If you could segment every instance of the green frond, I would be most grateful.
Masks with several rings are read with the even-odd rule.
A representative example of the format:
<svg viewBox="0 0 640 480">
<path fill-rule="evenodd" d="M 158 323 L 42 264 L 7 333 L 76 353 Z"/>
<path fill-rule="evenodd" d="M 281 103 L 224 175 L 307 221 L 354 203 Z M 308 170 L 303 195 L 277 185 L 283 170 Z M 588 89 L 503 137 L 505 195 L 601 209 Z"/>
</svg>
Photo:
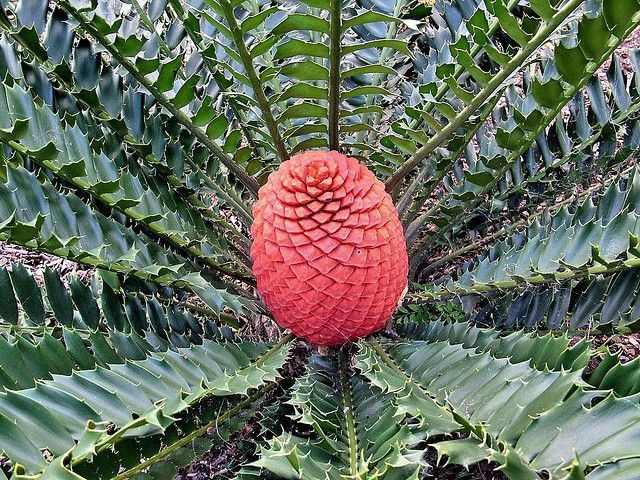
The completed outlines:
<svg viewBox="0 0 640 480">
<path fill-rule="evenodd" d="M 224 290 L 217 290 L 210 281 L 206 280 L 195 265 L 184 258 L 160 246 L 147 236 L 131 229 L 95 211 L 73 193 L 62 194 L 48 181 L 39 179 L 22 167 L 6 169 L 7 182 L 0 185 L 0 234 L 3 239 L 21 245 L 115 272 L 126 272 L 142 279 L 189 289 L 201 297 L 204 302 L 218 314 L 225 306 L 238 314 L 242 306 L 237 296 Z"/>
<path fill-rule="evenodd" d="M 640 186 L 640 174 L 634 169 L 624 182 L 627 186 L 623 191 L 618 183 L 612 184 L 602 195 L 596 207 L 590 197 L 578 205 L 573 212 L 563 208 L 543 225 L 536 219 L 528 226 L 526 236 L 516 235 L 511 239 L 500 243 L 457 279 L 433 290 L 409 295 L 408 301 L 459 294 L 478 293 L 537 284 L 551 283 L 632 269 L 637 266 L 638 258 L 635 254 L 638 234 L 636 227 L 638 206 L 637 199 Z"/>
<path fill-rule="evenodd" d="M 240 214 L 250 217 L 243 202 L 217 183 L 225 184 L 224 179 L 208 176 L 215 172 L 207 165 L 202 165 L 198 151 L 192 144 L 182 142 L 168 126 L 166 116 L 153 110 L 145 111 L 144 104 L 151 99 L 133 81 L 119 76 L 103 53 L 95 51 L 90 42 L 84 39 L 74 43 L 75 32 L 70 29 L 66 12 L 56 8 L 47 19 L 46 11 L 33 13 L 39 17 L 34 21 L 47 23 L 46 31 L 34 32 L 30 25 L 13 25 L 7 21 L 0 24 L 22 50 L 22 54 L 13 50 L 11 43 L 5 44 L 6 67 L 10 75 L 17 80 L 24 78 L 33 67 L 29 58 L 33 58 L 46 73 L 44 77 L 39 77 L 35 89 L 46 101 L 50 101 L 51 92 L 61 97 L 60 107 L 70 106 L 73 114 L 77 111 L 76 102 L 92 111 L 95 119 L 140 156 L 141 161 L 160 171 L 170 184 L 185 191 L 191 203 L 205 216 L 211 217 L 214 212 L 205 206 L 197 191 L 193 191 L 193 186 L 203 184 L 212 189 Z M 228 132 L 229 124 L 224 115 L 208 108 L 201 114 L 211 122 L 207 130 L 208 135 L 217 138 Z M 222 218 L 214 216 L 215 222 L 220 222 Z"/>
<path fill-rule="evenodd" d="M 613 93 L 605 97 L 599 78 L 591 75 L 600 64 L 611 56 L 620 39 L 610 33 L 613 44 L 598 57 L 590 56 L 585 76 L 580 78 L 564 78 L 563 73 L 570 69 L 561 65 L 567 61 L 561 48 L 554 49 L 555 57 L 532 61 L 535 66 L 523 72 L 522 85 L 509 85 L 505 97 L 507 108 L 500 106 L 494 113 L 492 123 L 484 126 L 475 138 L 479 148 L 466 148 L 463 162 L 459 161 L 437 204 L 425 209 L 422 214 L 412 219 L 407 228 L 408 245 L 415 250 L 412 269 L 415 273 L 432 250 L 433 243 L 453 231 L 464 229 L 464 223 L 479 212 L 503 211 L 505 200 L 527 190 L 530 183 L 553 180 L 553 171 L 566 169 L 569 163 L 586 166 L 599 160 L 603 164 L 614 165 L 624 160 L 637 145 L 634 135 L 625 135 L 624 149 L 616 146 L 616 134 L 629 133 L 635 122 L 636 106 L 630 99 L 638 93 L 621 71 L 616 59 L 612 62 L 608 79 Z M 590 35 L 591 30 L 596 29 L 593 13 L 585 12 L 571 38 L 576 41 Z M 573 118 L 568 123 L 558 114 L 569 101 Z M 426 195 L 419 200 L 413 210 L 427 202 L 433 190 L 427 188 Z M 601 23 L 607 14 L 607 5 L 598 13 Z M 587 106 L 582 88 L 585 84 L 591 103 Z M 428 225 L 435 225 L 425 234 L 421 234 Z M 580 55 L 584 55 L 579 47 L 573 47 Z M 453 154 L 450 161 L 455 162 L 459 157 Z M 488 202 L 485 195 L 494 192 Z M 632 23 L 627 27 L 632 30 L 636 24 Z M 446 170 L 451 170 L 452 163 L 447 165 Z"/>
<path fill-rule="evenodd" d="M 560 370 L 572 371 L 585 368 L 589 359 L 590 350 L 587 341 L 581 341 L 570 347 L 570 336 L 550 333 L 539 335 L 528 333 L 516 332 L 503 336 L 493 329 L 470 326 L 465 322 L 447 323 L 440 321 L 434 321 L 424 325 L 410 324 L 398 327 L 398 332 L 402 338 L 412 339 L 430 342 L 448 342 L 453 345 L 461 345 L 465 348 L 475 349 L 479 352 L 487 352 L 497 358 L 506 358 L 515 363 L 526 361 L 530 362 L 531 367 L 541 370 L 561 371 Z"/>
<path fill-rule="evenodd" d="M 271 440 L 254 466 L 267 470 L 283 478 L 297 479 L 342 478 L 370 478 L 417 479 L 418 472 L 423 462 L 420 452 L 411 448 L 420 442 L 420 436 L 412 425 L 404 421 L 404 415 L 391 404 L 390 397 L 365 382 L 363 378 L 346 372 L 348 366 L 330 357 L 311 357 L 307 375 L 299 380 L 293 388 L 292 397 L 288 402 L 295 408 L 296 420 L 314 430 L 314 437 L 306 439 L 287 433 Z"/>
<path fill-rule="evenodd" d="M 248 275 L 246 265 L 241 272 L 225 265 L 235 260 L 228 257 L 229 246 L 222 237 L 198 216 L 191 213 L 185 206 L 180 197 L 167 188 L 161 189 L 157 183 L 152 183 L 141 173 L 137 175 L 119 168 L 105 154 L 93 155 L 85 132 L 77 125 L 65 125 L 57 115 L 45 106 L 38 105 L 24 89 L 17 85 L 13 87 L 3 87 L 0 96 L 0 115 L 4 124 L 0 128 L 13 131 L 14 136 L 6 135 L 1 140 L 17 152 L 30 157 L 59 176 L 98 198 L 107 205 L 121 212 L 143 225 L 169 242 L 203 260 L 222 272 L 236 276 Z M 175 205 L 173 210 L 166 207 Z"/>
<path fill-rule="evenodd" d="M 551 38 L 558 28 L 564 24 L 582 3 L 577 0 L 566 2 L 554 9 L 549 2 L 541 2 L 548 7 L 546 14 L 526 26 L 510 13 L 505 1 L 491 2 L 487 7 L 488 13 L 495 16 L 501 32 L 513 41 L 508 52 L 499 52 L 482 30 L 489 30 L 489 21 L 483 9 L 478 9 L 469 22 L 469 29 L 473 36 L 473 44 L 463 37 L 456 42 L 450 44 L 449 49 L 458 66 L 463 68 L 472 79 L 473 87 L 478 87 L 479 91 L 467 90 L 457 85 L 451 88 L 458 102 L 443 103 L 440 112 L 448 121 L 432 138 L 415 152 L 409 161 L 403 164 L 387 183 L 388 190 L 393 190 L 404 177 L 440 146 L 490 99 L 531 56 L 534 52 Z M 477 64 L 470 51 L 479 47 L 484 52 L 474 52 L 481 59 L 481 53 L 488 56 L 497 66 L 496 71 L 488 72 Z M 582 70 L 587 77 L 596 70 L 599 64 L 611 54 L 612 50 L 608 52 L 603 51 L 598 55 L 590 56 L 591 63 L 587 69 L 587 60 Z M 518 133 L 520 139 L 519 148 L 526 146 L 525 139 L 533 141 L 537 134 L 528 131 L 533 125 L 520 126 Z M 571 97 L 570 88 L 561 87 L 553 101 L 546 104 L 560 107 L 566 103 L 562 96 Z M 561 79 L 575 89 L 586 79 L 570 77 Z M 441 68 L 435 74 L 446 78 L 455 73 L 454 64 L 449 69 Z M 620 27 L 630 29 L 634 28 L 630 17 Z M 457 112 L 451 105 L 457 103 L 463 107 Z M 613 35 L 613 27 L 609 33 L 611 39 Z M 540 118 L 544 118 L 544 113 L 540 112 Z M 559 68 L 559 74 L 565 73 Z M 588 21 L 581 24 L 590 25 Z"/>
<path fill-rule="evenodd" d="M 196 345 L 183 349 L 151 353 L 140 360 L 127 360 L 85 370 L 75 370 L 53 375 L 50 379 L 43 378 L 33 387 L 0 394 L 0 417 L 6 437 L 0 437 L 0 448 L 14 463 L 16 472 L 40 473 L 47 479 L 47 470 L 61 467 L 69 469 L 91 461 L 122 439 L 168 434 L 168 428 L 186 411 L 209 397 L 230 399 L 278 378 L 277 370 L 286 361 L 288 349 L 279 344 L 265 352 L 265 346 L 248 343 L 221 343 L 205 340 L 201 346 Z M 114 470 L 111 475 L 99 478 L 110 478 L 123 466 L 138 472 L 141 464 L 129 452 L 123 451 L 128 464 L 111 464 Z M 159 449 L 164 445 L 159 454 L 164 458 L 176 450 L 165 442 L 151 441 Z M 14 345 L 7 343 L 1 347 L 4 354 L 17 350 L 19 342 Z M 53 455 L 55 461 L 48 463 L 42 453 L 45 449 Z M 249 397 L 248 407 L 258 399 Z M 221 404 L 218 409 L 229 409 Z"/>
<path fill-rule="evenodd" d="M 538 478 L 538 472 L 545 470 L 554 478 L 564 478 L 565 472 L 578 458 L 581 473 L 588 467 L 636 456 L 628 441 L 637 434 L 639 412 L 635 396 L 621 397 L 591 387 L 581 378 L 583 369 L 551 371 L 546 369 L 538 370 L 531 367 L 528 361 L 514 361 L 446 342 L 401 342 L 386 349 L 375 341 L 370 345 L 362 344 L 358 365 L 366 377 L 385 392 L 394 393 L 396 404 L 423 422 L 422 430 L 430 436 L 461 431 L 469 436 L 461 440 L 448 440 L 434 444 L 441 454 L 450 455 L 449 460 L 470 464 L 483 458 L 498 462 L 501 471 L 511 479 Z M 602 428 L 584 435 L 596 421 Z M 464 448 L 463 444 L 474 443 L 474 448 Z"/>
<path fill-rule="evenodd" d="M 0 293 L 4 300 L 0 315 L 0 330 L 15 333 L 55 333 L 62 327 L 68 327 L 74 331 L 89 335 L 99 331 L 133 333 L 146 336 L 146 340 L 155 348 L 166 349 L 171 345 L 182 347 L 192 342 L 200 343 L 203 338 L 233 338 L 233 334 L 229 327 L 221 327 L 214 323 L 215 312 L 204 307 L 172 297 L 175 292 L 149 293 L 142 291 L 126 289 L 122 283 L 113 287 L 102 279 L 106 274 L 102 272 L 92 277 L 90 287 L 74 276 L 70 276 L 66 285 L 55 271 L 48 268 L 44 270 L 44 289 L 39 286 L 36 279 L 20 264 L 12 264 L 10 271 L 4 267 L 0 268 Z M 235 327 L 239 326 L 233 317 L 223 317 L 223 321 Z"/>
</svg>

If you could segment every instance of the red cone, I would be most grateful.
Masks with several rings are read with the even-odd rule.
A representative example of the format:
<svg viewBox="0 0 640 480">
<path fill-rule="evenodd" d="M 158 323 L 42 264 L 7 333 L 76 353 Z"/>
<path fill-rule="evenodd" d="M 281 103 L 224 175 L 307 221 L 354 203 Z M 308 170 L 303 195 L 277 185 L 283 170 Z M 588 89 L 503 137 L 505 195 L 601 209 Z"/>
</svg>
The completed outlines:
<svg viewBox="0 0 640 480">
<path fill-rule="evenodd" d="M 318 345 L 338 345 L 380 330 L 393 313 L 407 283 L 408 263 L 404 234 L 396 210 L 382 183 L 364 166 L 354 159 L 333 151 L 308 151 L 283 162 L 259 191 L 259 198 L 253 208 L 254 222 L 251 229 L 254 241 L 251 250 L 258 290 L 279 325 Z"/>
</svg>

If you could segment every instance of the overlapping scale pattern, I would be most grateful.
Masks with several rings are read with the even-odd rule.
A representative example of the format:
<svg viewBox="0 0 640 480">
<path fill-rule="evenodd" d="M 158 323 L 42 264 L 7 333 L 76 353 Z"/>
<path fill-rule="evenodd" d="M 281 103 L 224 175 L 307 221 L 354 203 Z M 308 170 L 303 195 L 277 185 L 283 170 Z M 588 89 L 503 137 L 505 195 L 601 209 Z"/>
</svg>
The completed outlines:
<svg viewBox="0 0 640 480">
<path fill-rule="evenodd" d="M 338 345 L 380 330 L 392 314 L 406 286 L 408 263 L 404 235 L 396 210 L 382 183 L 364 166 L 354 159 L 333 151 L 307 151 L 284 162 L 259 191 L 259 198 L 253 207 L 254 221 L 252 228 L 253 243 L 251 253 L 258 290 L 279 325 L 318 345 Z"/>
</svg>

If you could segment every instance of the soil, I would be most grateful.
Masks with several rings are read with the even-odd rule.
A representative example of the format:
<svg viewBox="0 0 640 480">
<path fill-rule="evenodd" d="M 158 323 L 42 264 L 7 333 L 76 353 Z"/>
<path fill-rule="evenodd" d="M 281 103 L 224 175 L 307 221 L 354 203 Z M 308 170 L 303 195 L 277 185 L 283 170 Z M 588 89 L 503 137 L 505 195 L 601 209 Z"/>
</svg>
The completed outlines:
<svg viewBox="0 0 640 480">
<path fill-rule="evenodd" d="M 627 73 L 632 72 L 632 66 L 630 58 L 630 50 L 640 47 L 640 29 L 638 29 L 628 37 L 616 51 L 616 53 L 619 57 L 622 69 Z M 607 60 L 600 69 L 600 74 L 605 75 L 611 63 L 611 60 Z"/>
<path fill-rule="evenodd" d="M 591 342 L 591 347 L 594 352 L 585 370 L 586 374 L 594 371 L 600 363 L 604 357 L 604 353 L 607 349 L 612 354 L 617 354 L 621 363 L 627 363 L 635 359 L 640 356 L 640 333 L 617 335 L 597 335 L 590 338 Z M 581 340 L 581 337 L 577 337 L 571 341 L 571 346 Z"/>
<path fill-rule="evenodd" d="M 69 275 L 75 274 L 82 282 L 89 283 L 94 271 L 94 269 L 59 257 L 13 245 L 4 242 L 0 242 L 0 267 L 5 267 L 10 268 L 11 264 L 16 263 L 22 263 L 29 273 L 34 276 L 39 285 L 44 285 L 43 275 L 44 271 L 47 267 L 58 272 L 65 284 L 68 284 L 68 279 Z"/>
<path fill-rule="evenodd" d="M 426 455 L 427 464 L 432 465 L 424 474 L 424 479 L 443 480 L 508 480 L 506 476 L 495 469 L 500 465 L 486 461 L 482 461 L 470 466 L 468 470 L 461 466 L 457 465 L 446 465 L 446 459 L 441 459 L 438 463 L 437 451 L 432 447 L 428 447 Z"/>
</svg>

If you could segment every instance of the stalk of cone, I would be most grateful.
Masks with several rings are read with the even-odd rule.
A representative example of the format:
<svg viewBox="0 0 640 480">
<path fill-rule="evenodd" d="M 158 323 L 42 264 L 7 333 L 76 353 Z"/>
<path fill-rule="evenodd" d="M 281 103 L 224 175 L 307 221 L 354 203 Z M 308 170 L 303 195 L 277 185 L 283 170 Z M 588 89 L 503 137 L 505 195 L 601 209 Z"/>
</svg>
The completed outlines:
<svg viewBox="0 0 640 480">
<path fill-rule="evenodd" d="M 408 263 L 405 240 L 397 212 L 382 183 L 364 166 L 354 159 L 333 151 L 307 151 L 282 163 L 259 191 L 259 198 L 253 207 L 254 221 L 251 230 L 253 238 L 251 253 L 258 291 L 278 324 L 318 345 L 338 345 L 372 333 L 383 328 L 395 309 L 407 283 Z"/>
</svg>

